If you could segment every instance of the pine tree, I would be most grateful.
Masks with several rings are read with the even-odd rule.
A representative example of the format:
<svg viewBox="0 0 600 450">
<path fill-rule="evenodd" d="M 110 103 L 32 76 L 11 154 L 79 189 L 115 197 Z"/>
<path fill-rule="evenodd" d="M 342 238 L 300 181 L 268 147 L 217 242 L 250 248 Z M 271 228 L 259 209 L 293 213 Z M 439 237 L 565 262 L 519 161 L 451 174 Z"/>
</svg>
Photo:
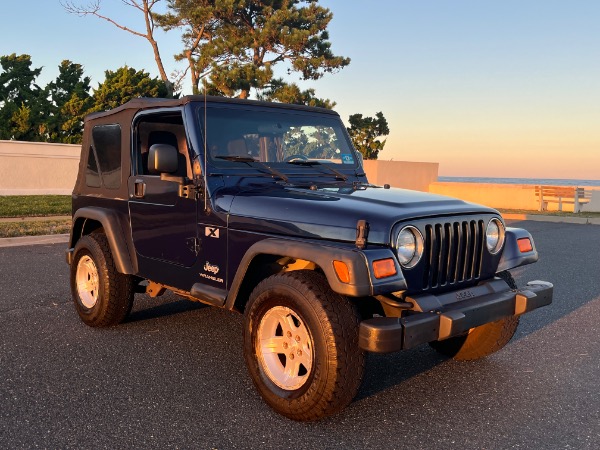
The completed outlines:
<svg viewBox="0 0 600 450">
<path fill-rule="evenodd" d="M 93 98 L 94 100 L 93 111 L 101 111 L 115 108 L 134 98 L 141 97 L 165 97 L 168 92 L 164 82 L 157 78 L 151 78 L 148 72 L 141 70 L 137 71 L 133 68 L 125 66 L 113 71 L 109 70 L 105 71 L 105 81 L 97 86 L 99 87 L 94 90 Z"/>
<path fill-rule="evenodd" d="M 375 118 L 371 117 L 365 117 L 361 114 L 354 114 L 349 117 L 349 122 L 351 126 L 347 128 L 355 148 L 362 154 L 365 159 L 377 159 L 380 151 L 385 147 L 386 140 L 379 140 L 380 137 L 389 135 L 390 132 L 387 121 L 381 112 L 378 112 Z"/>
<path fill-rule="evenodd" d="M 50 113 L 46 119 L 48 134 L 48 140 L 52 142 L 71 143 L 80 143 L 82 138 L 83 118 L 92 106 L 93 102 L 90 92 L 90 77 L 83 77 L 83 66 L 64 59 L 59 66 L 59 74 L 55 81 L 51 82 L 46 86 L 45 91 L 50 103 Z"/>
<path fill-rule="evenodd" d="M 178 25 L 185 27 L 186 47 L 180 56 L 186 55 L 193 64 L 194 82 L 198 80 L 198 74 L 210 73 L 211 90 L 230 97 L 248 98 L 252 90 L 269 89 L 274 76 L 273 67 L 278 64 L 287 65 L 289 73 L 299 73 L 302 80 L 317 80 L 327 73 L 334 73 L 349 64 L 349 58 L 334 55 L 331 49 L 327 27 L 333 16 L 329 9 L 319 6 L 316 1 L 293 0 L 169 0 L 170 13 L 162 23 L 172 28 Z"/>
<path fill-rule="evenodd" d="M 47 139 L 47 132 L 44 119 L 48 113 L 49 103 L 45 98 L 44 92 L 35 82 L 42 70 L 41 68 L 31 69 L 32 64 L 30 55 L 18 55 L 14 54 L 0 57 L 0 65 L 2 69 L 0 76 L 0 139 L 11 139 L 33 141 L 42 141 Z"/>
</svg>

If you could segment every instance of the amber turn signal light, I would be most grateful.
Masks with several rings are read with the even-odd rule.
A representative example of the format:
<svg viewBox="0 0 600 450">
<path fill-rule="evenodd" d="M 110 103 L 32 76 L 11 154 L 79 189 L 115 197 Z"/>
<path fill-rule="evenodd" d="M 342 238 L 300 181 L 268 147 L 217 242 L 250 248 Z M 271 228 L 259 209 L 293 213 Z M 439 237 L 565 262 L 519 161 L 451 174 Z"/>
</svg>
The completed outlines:
<svg viewBox="0 0 600 450">
<path fill-rule="evenodd" d="M 342 283 L 348 283 L 350 282 L 350 278 L 349 269 L 346 263 L 345 263 L 341 261 L 334 260 L 333 263 L 334 268 L 337 276 Z"/>
<path fill-rule="evenodd" d="M 379 279 L 395 275 L 397 273 L 395 264 L 392 258 L 377 260 L 372 262 L 373 271 L 375 278 Z"/>
<path fill-rule="evenodd" d="M 517 241 L 520 252 L 523 253 L 529 252 L 533 250 L 533 247 L 530 238 L 521 238 L 517 240 Z"/>
</svg>

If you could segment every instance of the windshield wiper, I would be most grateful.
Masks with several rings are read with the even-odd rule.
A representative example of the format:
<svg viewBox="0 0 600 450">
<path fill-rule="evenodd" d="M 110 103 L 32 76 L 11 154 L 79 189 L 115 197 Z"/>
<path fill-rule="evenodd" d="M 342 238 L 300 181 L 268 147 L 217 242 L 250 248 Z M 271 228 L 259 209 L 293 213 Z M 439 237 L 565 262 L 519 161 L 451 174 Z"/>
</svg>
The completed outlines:
<svg viewBox="0 0 600 450">
<path fill-rule="evenodd" d="M 253 163 L 266 170 L 273 175 L 279 178 L 288 184 L 289 178 L 284 174 L 260 161 L 248 156 L 228 155 L 219 155 L 214 158 L 230 161 L 240 162 L 249 163 L 247 164 Z"/>
<path fill-rule="evenodd" d="M 336 179 L 343 180 L 341 181 L 345 181 L 349 178 L 342 173 L 332 167 L 323 165 L 321 162 L 313 160 L 304 160 L 294 159 L 296 160 L 287 161 L 288 164 L 291 164 L 305 166 L 319 166 L 323 167 L 327 169 L 335 175 Z"/>
</svg>

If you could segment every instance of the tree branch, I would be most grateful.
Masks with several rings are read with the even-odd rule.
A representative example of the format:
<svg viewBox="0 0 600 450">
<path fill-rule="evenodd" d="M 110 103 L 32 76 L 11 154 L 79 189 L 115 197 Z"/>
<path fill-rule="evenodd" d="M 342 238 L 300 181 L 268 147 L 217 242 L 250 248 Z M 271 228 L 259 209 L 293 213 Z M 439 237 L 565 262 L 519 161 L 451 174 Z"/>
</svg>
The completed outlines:
<svg viewBox="0 0 600 450">
<path fill-rule="evenodd" d="M 112 24 L 118 28 L 132 34 L 142 37 L 147 38 L 147 35 L 129 28 L 104 15 L 100 14 L 100 0 L 96 0 L 91 3 L 86 7 L 80 7 L 76 6 L 73 2 L 69 1 L 63 1 L 61 0 L 61 4 L 66 11 L 70 13 L 75 14 L 81 17 L 91 15 L 104 20 Z"/>
</svg>

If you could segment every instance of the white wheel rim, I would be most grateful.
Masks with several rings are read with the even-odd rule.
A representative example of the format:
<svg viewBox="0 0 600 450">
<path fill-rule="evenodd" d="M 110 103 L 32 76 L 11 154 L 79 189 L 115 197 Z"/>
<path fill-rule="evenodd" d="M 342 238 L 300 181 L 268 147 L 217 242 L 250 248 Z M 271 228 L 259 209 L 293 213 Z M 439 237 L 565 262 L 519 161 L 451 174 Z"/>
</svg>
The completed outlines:
<svg viewBox="0 0 600 450">
<path fill-rule="evenodd" d="M 262 318 L 258 327 L 256 346 L 256 351 L 259 361 L 265 373 L 272 382 L 282 389 L 287 390 L 295 390 L 300 388 L 307 380 L 311 372 L 313 364 L 313 348 L 312 339 L 308 329 L 297 313 L 288 307 L 276 306 L 267 311 Z"/>
<path fill-rule="evenodd" d="M 78 294 L 82 304 L 87 308 L 92 308 L 97 303 L 98 299 L 99 280 L 98 271 L 94 262 L 88 255 L 84 255 L 78 262 L 76 273 L 76 282 Z"/>
</svg>

